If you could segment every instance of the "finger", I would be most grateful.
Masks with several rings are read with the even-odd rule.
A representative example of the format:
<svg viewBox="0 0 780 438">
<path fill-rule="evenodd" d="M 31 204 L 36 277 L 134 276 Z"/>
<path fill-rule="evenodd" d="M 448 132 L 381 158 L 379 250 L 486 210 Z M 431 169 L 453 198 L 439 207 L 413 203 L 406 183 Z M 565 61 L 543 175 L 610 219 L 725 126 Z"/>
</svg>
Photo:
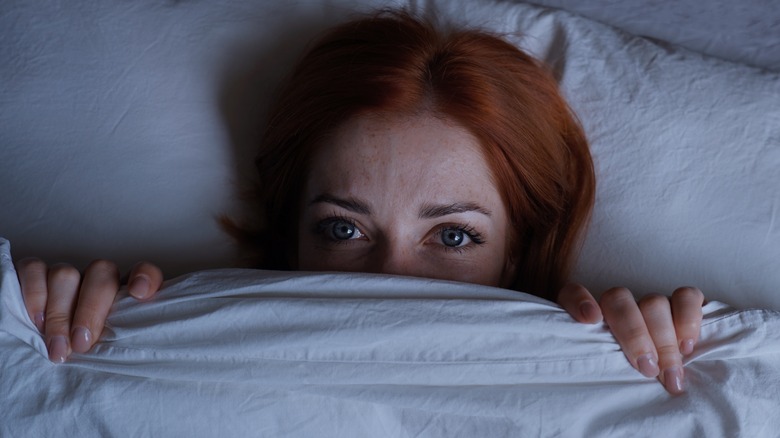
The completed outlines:
<svg viewBox="0 0 780 438">
<path fill-rule="evenodd" d="M 563 307 L 577 322 L 594 324 L 603 321 L 602 313 L 596 300 L 586 288 L 581 285 L 573 283 L 569 283 L 560 290 L 557 299 L 557 303 Z"/>
<path fill-rule="evenodd" d="M 77 296 L 81 276 L 78 270 L 69 265 L 59 264 L 51 267 L 48 272 L 48 286 L 49 296 L 47 302 L 45 321 L 45 332 L 50 361 L 63 363 L 70 354 L 69 330 L 70 322 Z"/>
<path fill-rule="evenodd" d="M 17 261 L 16 266 L 23 297 L 28 314 L 30 318 L 41 333 L 44 333 L 45 328 L 44 324 L 48 290 L 47 287 L 47 265 L 39 259 L 35 258 L 26 258 L 21 260 Z"/>
<path fill-rule="evenodd" d="M 670 393 L 677 394 L 684 392 L 684 376 L 682 358 L 672 317 L 671 307 L 668 298 L 661 295 L 649 295 L 642 298 L 639 303 L 639 307 L 655 346 L 658 357 L 658 365 L 660 369 L 659 379 Z"/>
<path fill-rule="evenodd" d="M 621 347 L 630 363 L 646 377 L 657 377 L 660 371 L 658 364 L 658 357 L 651 337 L 646 326 L 644 319 L 634 298 L 627 288 L 613 288 L 606 291 L 601 297 L 600 303 L 604 318 Z"/>
<path fill-rule="evenodd" d="M 699 289 L 691 287 L 682 287 L 675 290 L 671 298 L 672 312 L 680 353 L 684 355 L 688 355 L 692 353 L 695 345 L 699 337 L 703 315 L 702 312 L 702 306 L 704 302 L 704 295 Z"/>
<path fill-rule="evenodd" d="M 128 278 L 128 290 L 129 294 L 137 299 L 142 300 L 150 299 L 160 288 L 163 282 L 163 273 L 157 266 L 147 262 L 139 262 L 133 268 Z"/>
<path fill-rule="evenodd" d="M 103 329 L 104 324 L 119 288 L 119 272 L 117 266 L 112 262 L 104 260 L 96 260 L 89 265 L 85 272 L 78 296 L 78 302 L 73 319 L 72 329 L 70 333 L 72 350 L 79 353 L 86 353 L 98 339 Z"/>
</svg>

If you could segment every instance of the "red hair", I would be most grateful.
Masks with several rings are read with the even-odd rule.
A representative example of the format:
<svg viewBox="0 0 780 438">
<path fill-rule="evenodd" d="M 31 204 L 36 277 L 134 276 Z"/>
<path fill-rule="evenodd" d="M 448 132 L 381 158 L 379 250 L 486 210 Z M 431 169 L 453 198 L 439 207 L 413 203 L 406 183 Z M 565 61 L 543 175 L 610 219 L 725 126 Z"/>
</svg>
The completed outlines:
<svg viewBox="0 0 780 438">
<path fill-rule="evenodd" d="M 223 221 L 231 232 L 261 250 L 260 268 L 289 269 L 295 257 L 298 206 L 307 175 L 308 159 L 321 141 L 347 120 L 361 113 L 394 113 L 409 114 L 429 110 L 458 122 L 478 139 L 510 217 L 510 255 L 518 269 L 514 288 L 552 298 L 566 281 L 581 234 L 588 221 L 594 200 L 595 182 L 593 166 L 584 132 L 562 96 L 552 75 L 542 64 L 501 38 L 478 30 L 440 31 L 437 26 L 402 12 L 387 12 L 343 24 L 331 30 L 314 45 L 297 65 L 274 105 L 256 163 L 260 179 L 255 201 L 261 210 L 261 220 L 252 227 L 238 227 L 230 221 Z"/>
</svg>

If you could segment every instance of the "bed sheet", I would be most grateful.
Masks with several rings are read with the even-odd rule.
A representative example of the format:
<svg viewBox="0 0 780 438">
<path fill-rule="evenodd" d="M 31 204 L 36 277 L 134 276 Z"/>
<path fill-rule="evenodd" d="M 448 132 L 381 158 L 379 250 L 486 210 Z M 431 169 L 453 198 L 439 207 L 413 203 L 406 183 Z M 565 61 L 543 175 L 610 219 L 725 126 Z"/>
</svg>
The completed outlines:
<svg viewBox="0 0 780 438">
<path fill-rule="evenodd" d="M 142 258 L 157 262 L 170 277 L 196 269 L 236 266 L 235 248 L 214 220 L 221 213 L 240 213 L 237 182 L 251 173 L 254 150 L 274 87 L 314 35 L 357 12 L 384 6 L 406 6 L 427 16 L 497 31 L 549 63 L 582 121 L 592 145 L 599 183 L 595 213 L 574 277 L 597 293 L 611 286 L 627 286 L 638 295 L 670 292 L 679 285 L 698 285 L 709 298 L 737 306 L 780 309 L 780 170 L 780 77 L 777 72 L 727 60 L 745 60 L 717 50 L 725 40 L 749 52 L 768 53 L 778 32 L 775 7 L 757 0 L 730 7 L 719 1 L 716 8 L 689 1 L 661 7 L 658 2 L 624 2 L 598 14 L 596 5 L 610 2 L 548 2 L 653 38 L 642 38 L 568 12 L 507 0 L 376 0 L 161 2 L 153 0 L 92 2 L 88 0 L 34 2 L 11 0 L 0 3 L 0 193 L 0 233 L 14 242 L 17 256 L 39 255 L 50 262 L 69 261 L 83 268 L 93 258 L 115 259 L 125 270 Z M 720 24 L 752 22 L 745 34 L 735 34 Z M 720 57 L 716 59 L 672 44 L 686 44 L 691 34 L 699 43 L 687 46 Z"/>
<path fill-rule="evenodd" d="M 519 292 L 459 283 L 375 275 L 291 273 L 235 269 L 204 271 L 171 280 L 155 301 L 139 304 L 128 298 L 118 299 L 100 342 L 89 354 L 75 355 L 64 366 L 49 363 L 43 340 L 26 316 L 6 241 L 0 242 L 0 389 L 1 435 L 126 436 L 449 436 L 551 436 L 574 437 L 625 436 L 772 436 L 780 426 L 780 313 L 771 311 L 737 311 L 719 303 L 707 303 L 700 342 L 686 362 L 687 394 L 671 397 L 656 380 L 646 378 L 630 367 L 611 335 L 602 325 L 580 325 L 554 304 Z"/>
</svg>

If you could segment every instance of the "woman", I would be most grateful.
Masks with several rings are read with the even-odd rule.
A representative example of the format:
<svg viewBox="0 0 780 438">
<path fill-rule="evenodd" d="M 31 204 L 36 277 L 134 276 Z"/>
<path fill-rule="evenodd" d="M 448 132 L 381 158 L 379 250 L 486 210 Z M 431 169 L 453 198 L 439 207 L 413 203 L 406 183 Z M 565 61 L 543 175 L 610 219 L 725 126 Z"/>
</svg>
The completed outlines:
<svg viewBox="0 0 780 438">
<path fill-rule="evenodd" d="M 583 131 L 560 95 L 555 80 L 539 63 L 502 39 L 475 30 L 442 31 L 405 13 L 383 13 L 338 26 L 312 47 L 294 71 L 273 109 L 257 162 L 260 179 L 253 202 L 261 214 L 243 225 L 224 219 L 225 228 L 259 253 L 258 268 L 376 272 L 472 282 L 521 290 L 556 300 L 578 321 L 592 324 L 605 318 L 631 364 L 647 377 L 657 377 L 671 393 L 683 392 L 682 355 L 693 351 L 701 323 L 702 293 L 693 288 L 679 288 L 671 297 L 649 296 L 636 303 L 628 290 L 618 287 L 604 293 L 599 304 L 584 287 L 566 283 L 573 257 L 594 202 L 594 170 Z M 119 285 L 117 267 L 109 261 L 96 261 L 82 275 L 72 267 L 61 265 L 48 268 L 42 261 L 31 259 L 18 262 L 19 274 L 29 315 L 46 337 L 51 360 L 61 363 L 72 351 L 87 352 L 98 338 Z M 129 293 L 142 300 L 150 298 L 161 286 L 163 275 L 153 264 L 141 263 L 129 275 Z"/>
</svg>

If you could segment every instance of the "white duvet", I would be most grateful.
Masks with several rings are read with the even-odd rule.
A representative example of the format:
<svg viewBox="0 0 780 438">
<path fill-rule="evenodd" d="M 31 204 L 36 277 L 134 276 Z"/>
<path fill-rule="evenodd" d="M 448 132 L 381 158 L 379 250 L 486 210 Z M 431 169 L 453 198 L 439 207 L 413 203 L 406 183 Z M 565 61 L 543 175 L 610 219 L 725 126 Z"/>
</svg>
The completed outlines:
<svg viewBox="0 0 780 438">
<path fill-rule="evenodd" d="M 231 270 L 203 271 L 171 280 L 155 301 L 139 304 L 126 297 L 118 300 L 100 342 L 89 354 L 75 355 L 64 366 L 49 363 L 43 340 L 26 315 L 6 240 L 0 243 L 0 294 L 0 436 L 284 436 L 319 437 L 440 436 L 444 437 L 551 436 L 777 436 L 780 420 L 780 312 L 757 310 L 736 311 L 716 302 L 706 304 L 701 339 L 693 355 L 686 360 L 687 394 L 671 397 L 656 380 L 647 379 L 631 368 L 605 326 L 577 324 L 559 307 L 527 294 L 466 284 L 387 276 Z"/>
</svg>

